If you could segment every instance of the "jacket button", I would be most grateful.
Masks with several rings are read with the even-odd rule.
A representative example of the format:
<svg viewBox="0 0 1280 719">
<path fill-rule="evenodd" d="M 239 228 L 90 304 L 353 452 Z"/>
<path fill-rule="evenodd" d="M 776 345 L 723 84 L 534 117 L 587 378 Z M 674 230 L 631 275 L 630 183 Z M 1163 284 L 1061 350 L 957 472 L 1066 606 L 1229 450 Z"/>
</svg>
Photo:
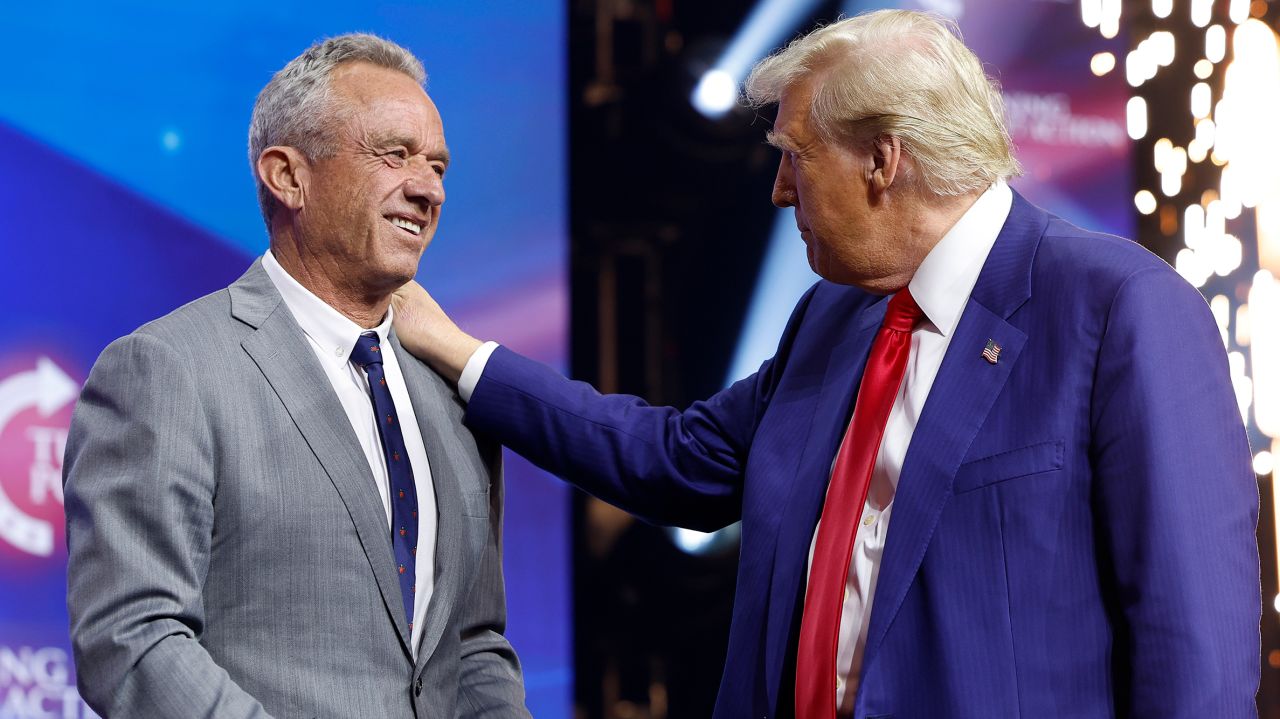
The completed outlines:
<svg viewBox="0 0 1280 719">
<path fill-rule="evenodd" d="M 416 682 L 415 687 L 415 696 L 420 696 L 422 691 L 422 681 L 420 677 Z"/>
</svg>

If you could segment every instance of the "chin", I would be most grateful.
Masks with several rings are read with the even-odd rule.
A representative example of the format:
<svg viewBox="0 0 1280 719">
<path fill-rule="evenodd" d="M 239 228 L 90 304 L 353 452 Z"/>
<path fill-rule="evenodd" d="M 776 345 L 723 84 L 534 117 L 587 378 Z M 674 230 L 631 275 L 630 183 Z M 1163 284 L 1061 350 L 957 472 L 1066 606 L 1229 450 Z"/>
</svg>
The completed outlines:
<svg viewBox="0 0 1280 719">
<path fill-rule="evenodd" d="M 368 285 L 371 289 L 375 288 L 379 291 L 388 291 L 392 292 L 414 278 L 418 271 L 418 263 L 416 257 L 411 260 L 407 258 L 384 258 L 376 263 L 370 263 L 366 277 Z"/>
<path fill-rule="evenodd" d="M 397 288 L 416 277 L 419 268 L 416 262 L 411 265 L 399 265 L 389 271 L 388 276 Z"/>
<path fill-rule="evenodd" d="M 847 276 L 831 259 L 828 255 L 818 253 L 810 246 L 808 252 L 808 262 L 812 271 L 823 279 L 838 284 L 852 284 Z"/>
<path fill-rule="evenodd" d="M 407 272 L 411 275 L 416 274 L 426 247 L 431 238 L 419 238 L 419 241 L 411 244 L 404 244 L 385 254 L 381 259 L 381 263 L 390 271 Z"/>
<path fill-rule="evenodd" d="M 809 267 L 814 273 L 825 279 L 829 279 L 825 275 L 816 252 L 811 245 L 806 244 L 806 256 Z"/>
<path fill-rule="evenodd" d="M 836 284 L 855 287 L 866 292 L 879 295 L 890 294 L 893 290 L 882 287 L 883 281 L 876 278 L 870 278 L 851 271 L 847 268 L 843 267 L 827 258 L 817 261 L 810 255 L 810 268 L 823 279 Z"/>
</svg>

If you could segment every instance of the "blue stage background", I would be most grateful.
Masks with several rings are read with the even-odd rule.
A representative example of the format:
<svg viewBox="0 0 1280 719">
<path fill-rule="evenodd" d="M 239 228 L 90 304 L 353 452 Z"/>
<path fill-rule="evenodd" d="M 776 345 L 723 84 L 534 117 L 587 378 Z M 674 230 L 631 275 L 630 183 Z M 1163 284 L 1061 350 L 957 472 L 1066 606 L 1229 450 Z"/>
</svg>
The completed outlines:
<svg viewBox="0 0 1280 719">
<path fill-rule="evenodd" d="M 66 552 L 60 485 L 61 455 L 75 395 L 102 347 L 146 321 L 233 281 L 267 247 L 245 151 L 247 123 L 256 93 L 275 71 L 317 38 L 352 31 L 374 32 L 403 44 L 423 59 L 453 155 L 441 228 L 425 256 L 419 278 L 469 329 L 560 367 L 566 360 L 567 327 L 564 78 L 564 7 L 559 0 L 425 3 L 236 2 L 208 4 L 60 2 L 0 5 L 9 53 L 20 60 L 0 84 L 0 353 L 0 719 L 93 716 L 75 694 L 65 607 Z M 509 454 L 507 468 L 506 566 L 510 611 L 509 634 L 524 662 L 530 709 L 538 717 L 569 717 L 571 684 L 568 503 L 561 485 Z"/>
</svg>

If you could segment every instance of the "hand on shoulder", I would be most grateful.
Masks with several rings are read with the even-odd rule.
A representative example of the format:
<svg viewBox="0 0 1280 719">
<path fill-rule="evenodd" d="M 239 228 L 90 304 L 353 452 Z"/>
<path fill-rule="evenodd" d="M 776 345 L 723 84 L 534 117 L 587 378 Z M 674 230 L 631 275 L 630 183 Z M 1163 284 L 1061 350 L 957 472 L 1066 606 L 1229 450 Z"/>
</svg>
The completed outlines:
<svg viewBox="0 0 1280 719">
<path fill-rule="evenodd" d="M 456 383 L 471 355 L 480 347 L 481 342 L 463 331 L 453 322 L 434 299 L 418 282 L 412 280 L 396 291 L 392 299 L 394 310 L 394 325 L 397 336 L 406 350 L 429 364 L 438 372 L 452 382 Z"/>
</svg>

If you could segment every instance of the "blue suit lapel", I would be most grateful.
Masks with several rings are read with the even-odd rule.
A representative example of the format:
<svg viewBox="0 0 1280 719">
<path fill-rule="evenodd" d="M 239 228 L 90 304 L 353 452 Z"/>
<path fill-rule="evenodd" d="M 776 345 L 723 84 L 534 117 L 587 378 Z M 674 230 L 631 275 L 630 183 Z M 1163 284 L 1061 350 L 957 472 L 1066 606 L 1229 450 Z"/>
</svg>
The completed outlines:
<svg viewBox="0 0 1280 719">
<path fill-rule="evenodd" d="M 791 482 L 791 492 L 780 522 L 769 596 L 765 657 L 768 697 L 771 706 L 777 706 L 779 683 L 790 644 L 794 621 L 800 610 L 796 605 L 803 595 L 801 588 L 805 586 L 808 555 L 815 525 L 821 512 L 830 475 L 830 466 L 849 419 L 859 383 L 869 351 L 887 307 L 887 297 L 862 310 L 851 323 L 851 329 L 832 351 L 818 398 L 808 438 L 803 449 L 795 476 L 778 480 Z"/>
<path fill-rule="evenodd" d="M 864 674 L 870 666 L 917 573 L 931 537 L 951 493 L 953 479 L 967 451 L 1015 365 L 1026 340 L 1026 334 L 1006 320 L 1031 297 L 1030 274 L 1036 248 L 1048 222 L 1048 216 L 1015 193 L 1011 212 L 987 259 L 941 365 L 912 438 L 899 479 L 885 552 L 878 577 L 863 664 Z M 996 364 L 988 363 L 981 354 L 989 339 L 1003 347 Z"/>
</svg>

